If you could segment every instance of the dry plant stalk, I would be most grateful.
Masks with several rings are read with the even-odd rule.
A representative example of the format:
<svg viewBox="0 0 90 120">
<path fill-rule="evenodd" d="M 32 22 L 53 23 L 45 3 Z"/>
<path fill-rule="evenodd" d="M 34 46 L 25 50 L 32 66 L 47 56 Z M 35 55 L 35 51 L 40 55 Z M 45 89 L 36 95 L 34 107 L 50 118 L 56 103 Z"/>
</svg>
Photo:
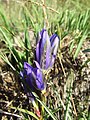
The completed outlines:
<svg viewBox="0 0 90 120">
<path fill-rule="evenodd" d="M 45 21 L 44 22 L 44 27 L 47 28 L 49 27 L 49 24 L 47 16 L 46 9 L 45 0 L 41 0 L 42 4 L 42 6 L 44 17 Z"/>
</svg>

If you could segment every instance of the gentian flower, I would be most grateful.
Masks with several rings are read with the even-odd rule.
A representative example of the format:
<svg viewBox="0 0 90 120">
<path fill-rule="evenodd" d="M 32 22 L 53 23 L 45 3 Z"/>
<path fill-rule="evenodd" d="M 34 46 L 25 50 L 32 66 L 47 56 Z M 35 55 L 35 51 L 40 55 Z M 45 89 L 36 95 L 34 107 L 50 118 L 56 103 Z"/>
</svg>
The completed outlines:
<svg viewBox="0 0 90 120">
<path fill-rule="evenodd" d="M 42 69 L 47 69 L 51 67 L 52 67 L 52 66 L 54 63 L 56 56 L 59 43 L 59 37 L 55 34 L 53 34 L 49 39 L 49 36 L 46 30 L 44 28 L 39 34 L 39 35 L 36 48 L 36 60 L 39 64 Z"/>
<path fill-rule="evenodd" d="M 38 63 L 38 68 L 34 68 L 26 62 L 24 62 L 24 67 L 23 71 L 20 72 L 20 74 L 22 78 L 24 81 L 23 83 L 25 92 L 27 93 L 27 95 L 31 101 L 35 109 L 35 111 L 38 117 L 40 117 L 40 113 L 39 108 L 36 102 L 35 103 L 35 98 L 32 92 L 34 92 L 38 94 L 39 96 L 41 93 L 42 91 L 42 93 L 46 91 L 45 83 L 43 81 L 43 75 L 39 65 Z"/>
<path fill-rule="evenodd" d="M 28 86 L 32 92 L 36 91 L 37 90 L 41 91 L 45 89 L 45 85 L 43 81 L 43 76 L 42 71 L 38 68 L 34 68 L 26 62 L 24 62 L 24 67 L 23 71 L 20 72 L 21 77 L 25 80 L 26 84 L 26 85 L 24 83 L 25 90 L 27 87 L 26 88 L 27 84 Z"/>
<path fill-rule="evenodd" d="M 23 71 L 20 72 L 20 74 L 24 82 L 23 83 L 23 84 L 25 91 L 27 94 L 30 100 L 31 100 L 34 107 L 35 109 L 36 107 L 36 112 L 39 118 L 40 116 L 40 114 L 39 107 L 36 102 L 35 100 L 35 96 L 33 94 L 34 91 L 40 98 L 41 100 L 42 98 L 43 97 L 41 93 L 45 93 L 46 91 L 46 86 L 44 82 L 44 77 L 45 77 L 43 73 L 44 70 L 48 70 L 47 69 L 52 67 L 54 63 L 56 56 L 59 43 L 59 37 L 55 34 L 53 34 L 50 38 L 46 30 L 44 29 L 39 33 L 39 37 L 37 42 L 36 51 L 36 58 L 35 62 L 36 66 L 35 68 L 31 66 L 31 65 L 26 62 L 24 62 L 24 66 Z"/>
</svg>

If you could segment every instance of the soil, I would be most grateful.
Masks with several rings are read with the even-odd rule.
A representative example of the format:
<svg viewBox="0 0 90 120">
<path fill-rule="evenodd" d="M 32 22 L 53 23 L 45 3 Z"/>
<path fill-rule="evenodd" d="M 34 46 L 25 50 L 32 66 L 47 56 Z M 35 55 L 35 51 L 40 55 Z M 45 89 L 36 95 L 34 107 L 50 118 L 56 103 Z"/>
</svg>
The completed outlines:
<svg viewBox="0 0 90 120">
<path fill-rule="evenodd" d="M 67 46 L 61 49 L 62 53 L 62 58 L 63 56 L 62 62 L 62 66 L 61 64 L 60 59 L 61 58 L 57 57 L 55 64 L 49 74 L 49 79 L 47 83 L 47 101 L 47 106 L 53 109 L 57 109 L 57 107 L 61 107 L 59 104 L 60 102 L 57 96 L 56 92 L 60 95 L 61 99 L 63 102 L 64 103 L 67 98 L 65 92 L 65 86 L 66 86 L 68 82 L 67 82 L 70 71 L 73 71 L 73 75 L 74 77 L 72 93 L 71 98 L 71 102 L 73 111 L 72 112 L 74 116 L 75 119 L 78 119 L 82 112 L 87 113 L 89 108 L 90 102 L 90 63 L 89 61 L 86 65 L 85 62 L 89 59 L 90 61 L 90 52 L 82 52 L 86 49 L 89 49 L 90 45 L 90 40 L 87 40 L 83 45 L 78 57 L 75 61 L 73 59 L 71 55 L 69 54 Z M 22 84 L 20 81 L 19 77 L 16 73 L 11 70 L 10 66 L 8 66 L 0 57 L 0 119 L 3 120 L 14 120 L 19 119 L 21 120 L 20 116 L 14 116 L 17 115 L 23 115 L 16 110 L 11 109 L 10 106 L 19 107 L 24 108 L 29 110 L 32 109 L 33 111 L 31 104 L 29 104 L 29 101 L 23 89 Z M 56 113 L 58 119 L 63 119 L 64 109 L 62 108 Z M 64 72 L 62 68 L 62 67 L 63 64 Z M 8 113 L 12 113 L 13 114 L 8 114 Z M 83 63 L 83 67 L 81 67 L 82 65 Z M 61 118 L 60 117 L 61 114 Z"/>
</svg>

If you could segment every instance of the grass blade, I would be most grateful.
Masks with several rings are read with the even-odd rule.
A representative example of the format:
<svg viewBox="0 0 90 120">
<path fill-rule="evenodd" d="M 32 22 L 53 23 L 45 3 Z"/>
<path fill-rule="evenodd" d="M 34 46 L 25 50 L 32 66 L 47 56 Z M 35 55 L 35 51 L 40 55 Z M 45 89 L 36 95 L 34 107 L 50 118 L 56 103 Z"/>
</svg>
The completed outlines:
<svg viewBox="0 0 90 120">
<path fill-rule="evenodd" d="M 28 114 L 37 120 L 39 120 L 39 119 L 34 113 L 29 111 L 25 109 L 13 107 L 10 108 L 14 109 L 20 111 L 20 112 Z"/>
<path fill-rule="evenodd" d="M 86 39 L 87 35 L 87 29 L 82 36 L 79 43 L 74 55 L 74 59 L 77 58 L 77 57 L 82 46 L 84 40 Z"/>
<path fill-rule="evenodd" d="M 52 118 L 53 120 L 57 120 L 56 116 L 54 116 L 53 112 L 49 110 L 49 108 L 41 101 L 37 98 L 36 98 L 38 102 L 42 105 L 47 112 Z"/>
</svg>

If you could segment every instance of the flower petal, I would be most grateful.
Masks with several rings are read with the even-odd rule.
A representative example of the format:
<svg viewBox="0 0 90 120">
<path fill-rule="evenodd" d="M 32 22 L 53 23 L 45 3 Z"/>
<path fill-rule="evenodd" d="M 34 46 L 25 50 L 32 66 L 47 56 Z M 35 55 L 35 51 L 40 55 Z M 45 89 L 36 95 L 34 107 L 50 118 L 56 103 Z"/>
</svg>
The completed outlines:
<svg viewBox="0 0 90 120">
<path fill-rule="evenodd" d="M 42 69 L 47 69 L 53 65 L 55 60 L 58 47 L 59 43 L 59 37 L 55 34 L 53 34 L 49 39 L 49 36 L 46 30 L 44 29 L 39 33 L 39 37 L 38 42 L 36 48 L 36 60 L 39 64 Z M 37 63 L 36 66 L 38 66 Z"/>
<path fill-rule="evenodd" d="M 51 46 L 48 34 L 46 30 L 44 28 L 39 34 L 39 39 L 41 39 L 37 41 L 39 41 L 36 47 L 36 60 L 40 65 L 42 69 L 47 69 L 50 63 L 50 52 Z"/>
<path fill-rule="evenodd" d="M 53 54 L 56 55 L 59 44 L 59 38 L 55 33 L 53 36 L 53 39 L 51 39 L 51 45 L 53 50 Z"/>
<path fill-rule="evenodd" d="M 39 34 L 38 42 L 36 48 L 36 58 L 39 64 L 40 64 L 42 52 L 43 52 L 44 45 L 46 41 L 45 36 L 46 38 L 47 32 L 44 28 Z"/>
<path fill-rule="evenodd" d="M 44 88 L 43 75 L 40 67 L 38 63 L 36 61 L 36 63 L 38 66 L 38 68 L 34 68 L 26 62 L 24 62 L 24 70 L 20 72 L 21 77 L 26 81 L 26 84 L 24 84 L 24 88 L 27 92 L 28 86 L 29 86 L 31 90 L 31 91 L 35 91 L 36 89 L 43 90 Z"/>
<path fill-rule="evenodd" d="M 27 73 L 28 74 L 26 75 L 31 74 L 33 67 L 29 64 L 26 62 L 24 62 L 24 69 Z"/>
<path fill-rule="evenodd" d="M 50 39 L 51 44 L 52 48 L 52 52 L 51 50 L 52 54 L 51 65 L 50 65 L 51 67 L 54 63 L 56 56 L 59 44 L 59 40 L 60 40 L 58 36 L 55 34 L 53 34 Z"/>
<path fill-rule="evenodd" d="M 45 86 L 44 85 L 43 79 L 43 75 L 41 71 L 38 69 L 37 68 L 37 73 L 36 84 L 38 89 L 40 90 L 44 90 Z"/>
<path fill-rule="evenodd" d="M 52 45 L 54 41 L 54 40 L 57 36 L 58 35 L 54 34 L 50 37 L 51 47 Z"/>
<path fill-rule="evenodd" d="M 45 69 L 49 69 L 48 68 L 50 64 L 51 58 L 51 45 L 50 40 L 47 40 L 46 43 L 46 65 Z"/>
<path fill-rule="evenodd" d="M 40 69 L 41 69 L 39 63 L 36 61 L 34 61 L 37 68 Z"/>
</svg>

